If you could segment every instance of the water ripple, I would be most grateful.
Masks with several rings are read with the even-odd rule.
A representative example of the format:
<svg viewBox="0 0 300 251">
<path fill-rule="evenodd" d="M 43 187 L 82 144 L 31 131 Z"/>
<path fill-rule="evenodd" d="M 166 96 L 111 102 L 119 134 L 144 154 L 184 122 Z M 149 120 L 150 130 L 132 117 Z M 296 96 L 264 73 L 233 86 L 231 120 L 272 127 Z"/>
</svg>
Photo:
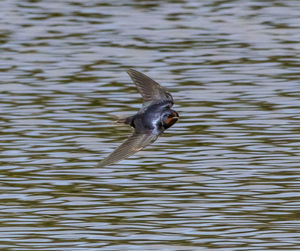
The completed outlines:
<svg viewBox="0 0 300 251">
<path fill-rule="evenodd" d="M 0 29 L 1 60 L 0 69 L 2 82 L 0 86 L 1 130 L 0 157 L 1 169 L 0 248 L 24 250 L 188 250 L 209 249 L 232 250 L 272 250 L 297 249 L 300 244 L 298 234 L 299 180 L 299 86 L 298 79 L 299 57 L 299 4 L 292 0 L 282 2 L 252 1 L 167 1 L 163 2 L 133 1 L 122 2 L 118 1 L 66 1 L 60 2 L 24 1 L 20 2 L 12 0 L 2 4 L 1 12 L 5 13 Z M 117 114 L 132 114 L 140 108 L 141 98 L 125 71 L 131 67 L 143 71 L 165 86 L 174 96 L 176 109 L 180 114 L 180 121 L 171 128 L 154 144 L 121 163 L 99 169 L 95 165 L 131 134 L 130 128 L 114 126 Z"/>
</svg>

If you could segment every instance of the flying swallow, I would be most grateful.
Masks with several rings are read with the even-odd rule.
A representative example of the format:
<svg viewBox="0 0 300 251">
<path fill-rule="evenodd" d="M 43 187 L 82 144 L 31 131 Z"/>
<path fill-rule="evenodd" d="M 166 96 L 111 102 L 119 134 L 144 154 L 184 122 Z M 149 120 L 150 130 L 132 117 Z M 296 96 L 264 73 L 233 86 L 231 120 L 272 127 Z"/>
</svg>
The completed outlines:
<svg viewBox="0 0 300 251">
<path fill-rule="evenodd" d="M 171 109 L 174 103 L 172 95 L 156 82 L 149 77 L 133 69 L 129 69 L 127 72 L 136 86 L 142 97 L 143 103 L 142 107 L 135 115 L 127 117 L 128 118 L 118 120 L 117 122 L 127 124 L 134 128 L 133 134 L 109 155 L 98 164 L 98 168 L 115 163 L 130 156 L 146 147 L 154 142 L 158 137 L 161 134 L 167 129 L 176 123 L 179 118 L 179 116 L 177 112 Z"/>
</svg>

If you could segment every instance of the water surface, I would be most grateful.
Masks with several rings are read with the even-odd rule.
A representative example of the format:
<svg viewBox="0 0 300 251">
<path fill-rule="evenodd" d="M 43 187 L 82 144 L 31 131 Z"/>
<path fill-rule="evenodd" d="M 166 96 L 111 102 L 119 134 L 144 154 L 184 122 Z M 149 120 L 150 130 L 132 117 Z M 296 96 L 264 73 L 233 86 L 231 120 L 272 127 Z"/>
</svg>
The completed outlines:
<svg viewBox="0 0 300 251">
<path fill-rule="evenodd" d="M 1 138 L 0 145 L 1 183 L 0 250 L 105 250 L 292 250 L 300 247 L 299 222 L 299 205 L 300 113 L 299 104 L 300 6 L 298 1 L 166 1 L 162 2 L 142 1 L 11 1 L 1 3 L 0 43 L 1 47 L 0 62 L 1 81 L 0 86 Z M 154 78 L 172 93 L 176 103 L 174 107 L 180 114 L 180 121 L 167 131 L 156 143 L 126 160 L 108 167 L 96 168 L 96 164 L 131 134 L 130 128 L 114 126 L 115 115 L 136 113 L 141 104 L 141 98 L 126 72 L 127 68 L 134 68 Z"/>
</svg>

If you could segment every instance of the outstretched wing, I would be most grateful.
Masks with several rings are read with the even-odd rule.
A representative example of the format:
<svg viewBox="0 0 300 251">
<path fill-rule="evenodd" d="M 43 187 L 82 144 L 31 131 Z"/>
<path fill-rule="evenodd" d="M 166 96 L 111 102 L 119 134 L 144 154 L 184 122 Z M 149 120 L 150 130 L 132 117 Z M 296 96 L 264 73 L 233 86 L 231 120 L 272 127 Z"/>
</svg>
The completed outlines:
<svg viewBox="0 0 300 251">
<path fill-rule="evenodd" d="M 127 72 L 133 81 L 136 85 L 138 90 L 142 96 L 143 102 L 146 103 L 154 103 L 158 102 L 167 101 L 171 103 L 172 106 L 173 104 L 173 100 L 172 95 L 156 82 L 149 77 L 135 70 L 131 69 L 130 68 Z"/>
<path fill-rule="evenodd" d="M 137 134 L 135 133 L 131 136 L 123 143 L 113 152 L 107 157 L 101 161 L 98 165 L 98 167 L 101 167 L 112 164 L 128 157 L 139 151 L 148 145 L 152 144 L 158 137 L 160 135 L 150 134 Z"/>
</svg>

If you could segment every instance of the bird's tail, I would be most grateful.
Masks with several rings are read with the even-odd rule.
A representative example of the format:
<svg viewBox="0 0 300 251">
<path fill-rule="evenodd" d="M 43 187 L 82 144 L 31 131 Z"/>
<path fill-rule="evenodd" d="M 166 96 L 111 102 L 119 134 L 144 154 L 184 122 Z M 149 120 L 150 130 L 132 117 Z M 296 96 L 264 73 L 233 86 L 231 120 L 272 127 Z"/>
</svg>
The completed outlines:
<svg viewBox="0 0 300 251">
<path fill-rule="evenodd" d="M 118 119 L 114 122 L 117 124 L 126 124 L 126 119 L 128 118 L 116 118 Z"/>
<path fill-rule="evenodd" d="M 116 116 L 115 114 L 116 121 L 115 119 L 115 123 L 119 125 L 123 125 L 126 124 L 126 125 L 130 124 L 132 119 L 131 120 L 132 116 L 128 116 L 128 114 L 119 114 Z"/>
</svg>

